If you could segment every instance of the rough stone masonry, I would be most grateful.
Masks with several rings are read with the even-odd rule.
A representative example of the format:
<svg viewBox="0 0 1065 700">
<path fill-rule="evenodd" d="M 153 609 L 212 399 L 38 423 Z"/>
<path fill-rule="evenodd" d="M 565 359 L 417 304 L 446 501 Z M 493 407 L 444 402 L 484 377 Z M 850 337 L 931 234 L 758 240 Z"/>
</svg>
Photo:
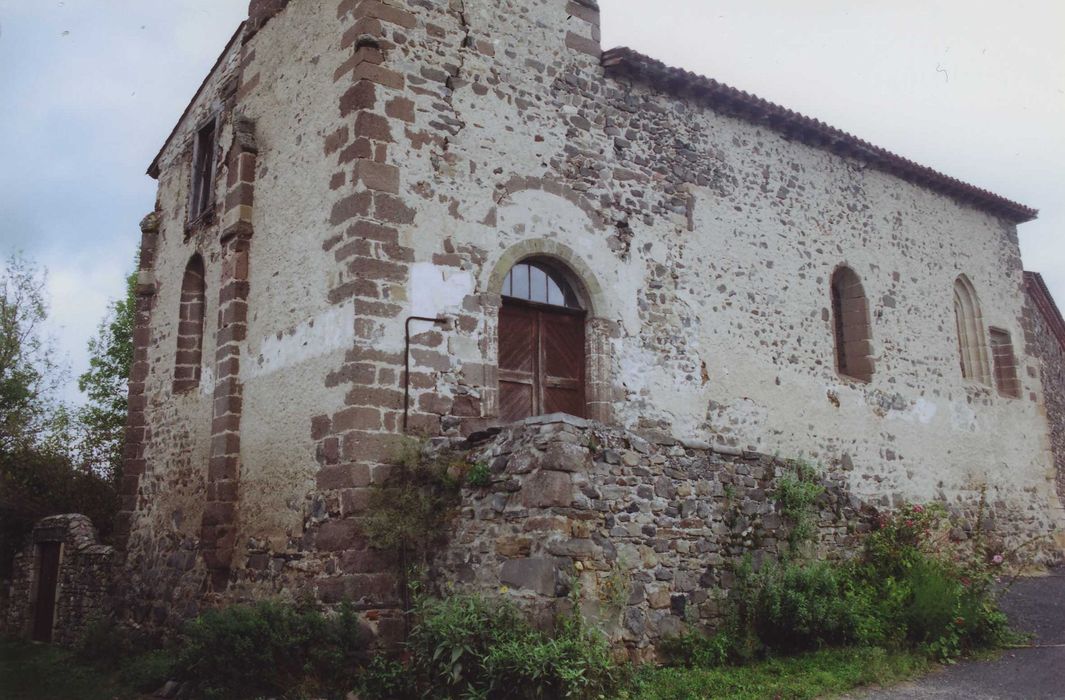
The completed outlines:
<svg viewBox="0 0 1065 700">
<path fill-rule="evenodd" d="M 687 443 L 812 460 L 858 501 L 882 507 L 936 499 L 966 513 L 986 494 L 1007 541 L 1050 535 L 1061 528 L 1041 363 L 1026 346 L 1023 280 L 1016 228 L 1036 212 L 913 163 L 814 120 L 627 50 L 601 51 L 595 0 L 256 0 L 148 171 L 159 183 L 156 211 L 144 220 L 121 533 L 129 614 L 139 622 L 168 626 L 210 604 L 297 593 L 358 601 L 368 625 L 387 638 L 399 631 L 394 570 L 359 527 L 374 487 L 388 477 L 390 456 L 401 433 L 456 438 L 504 423 L 504 413 L 571 397 L 568 412 L 597 422 L 609 444 L 633 433 L 656 448 L 632 465 L 588 452 L 570 473 L 543 469 L 520 479 L 522 497 L 471 496 L 448 555 L 455 578 L 549 595 L 546 556 L 597 567 L 611 548 L 639 560 L 643 600 L 627 605 L 621 623 L 635 645 L 673 628 L 683 610 L 728 584 L 718 523 L 728 510 L 721 473 L 756 491 L 773 466 L 766 458 L 734 462 L 675 446 Z M 532 524 L 507 514 L 552 506 L 554 489 L 574 487 L 595 523 L 557 546 L 522 533 Z M 537 270 L 566 292 L 566 308 L 542 304 L 512 281 L 515 270 Z M 522 309 L 540 354 L 511 357 L 515 309 Z M 474 526 L 498 533 L 487 551 L 480 536 L 461 549 Z M 750 500 L 767 533 L 773 504 Z M 552 344 L 564 315 L 576 341 Z M 574 516 L 541 521 L 574 532 Z"/>
</svg>

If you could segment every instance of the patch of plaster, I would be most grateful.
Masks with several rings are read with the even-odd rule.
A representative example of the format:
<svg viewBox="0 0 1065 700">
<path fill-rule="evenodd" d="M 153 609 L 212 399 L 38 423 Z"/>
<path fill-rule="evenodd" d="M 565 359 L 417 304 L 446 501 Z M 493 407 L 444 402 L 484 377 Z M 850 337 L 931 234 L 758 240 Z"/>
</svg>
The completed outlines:
<svg viewBox="0 0 1065 700">
<path fill-rule="evenodd" d="M 215 385 L 214 368 L 209 365 L 204 365 L 201 369 L 201 377 L 199 386 L 200 392 L 202 396 L 213 396 Z"/>
<path fill-rule="evenodd" d="M 259 344 L 258 350 L 247 349 L 242 363 L 246 379 L 269 375 L 291 366 L 337 351 L 352 347 L 355 343 L 354 312 L 353 303 L 348 303 L 328 310 L 288 330 L 263 338 Z"/>
<path fill-rule="evenodd" d="M 890 419 L 902 420 L 911 423 L 919 423 L 923 425 L 929 425 L 937 414 L 939 408 L 937 404 L 922 398 L 918 398 L 905 410 L 890 410 L 886 416 Z"/>
<path fill-rule="evenodd" d="M 474 276 L 469 271 L 452 271 L 427 262 L 413 264 L 410 269 L 409 286 L 409 297 L 411 301 L 411 314 L 416 316 L 435 317 L 459 311 L 465 298 L 474 293 Z"/>
<path fill-rule="evenodd" d="M 952 428 L 959 431 L 976 432 L 978 427 L 977 414 L 968 403 L 955 401 L 950 404 L 951 413 L 950 418 Z"/>
</svg>

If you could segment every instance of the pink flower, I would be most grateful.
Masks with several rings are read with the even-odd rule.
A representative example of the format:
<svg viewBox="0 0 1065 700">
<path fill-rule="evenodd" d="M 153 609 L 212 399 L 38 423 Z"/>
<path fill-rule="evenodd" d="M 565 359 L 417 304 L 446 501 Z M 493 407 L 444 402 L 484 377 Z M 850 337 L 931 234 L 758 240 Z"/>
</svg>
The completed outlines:
<svg viewBox="0 0 1065 700">
<path fill-rule="evenodd" d="M 914 523 L 914 521 L 909 519 L 905 521 L 905 525 L 908 527 L 913 527 Z"/>
<path fill-rule="evenodd" d="M 996 565 L 1000 565 L 1003 563 L 1004 559 L 1002 555 L 1000 554 L 996 554 L 992 559 L 992 563 Z"/>
<path fill-rule="evenodd" d="M 917 505 L 913 506 L 913 511 L 917 513 L 922 513 L 924 510 L 922 506 L 920 505 Z"/>
</svg>

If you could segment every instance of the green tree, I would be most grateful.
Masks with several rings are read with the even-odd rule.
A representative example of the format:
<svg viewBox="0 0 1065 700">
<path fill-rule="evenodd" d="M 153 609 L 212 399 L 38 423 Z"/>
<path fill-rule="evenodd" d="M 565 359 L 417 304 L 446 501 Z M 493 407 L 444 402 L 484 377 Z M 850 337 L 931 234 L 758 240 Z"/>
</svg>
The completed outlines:
<svg viewBox="0 0 1065 700">
<path fill-rule="evenodd" d="M 77 511 L 89 516 L 105 538 L 110 533 L 118 503 L 113 484 L 82 466 L 84 462 L 74 457 L 86 431 L 78 415 L 56 399 L 56 390 L 67 378 L 67 372 L 55 360 L 51 340 L 42 333 L 47 311 L 45 271 L 17 254 L 7 259 L 0 275 L 0 578 L 10 574 L 11 559 L 37 520 L 50 515 Z"/>
<path fill-rule="evenodd" d="M 79 389 L 87 395 L 88 402 L 79 412 L 78 418 L 82 429 L 81 459 L 93 469 L 115 483 L 121 479 L 121 474 L 125 427 L 128 410 L 128 383 L 133 357 L 133 331 L 136 314 L 136 272 L 127 276 L 125 297 L 111 304 L 106 315 L 99 325 L 96 336 L 88 341 L 90 368 L 78 378 Z"/>
<path fill-rule="evenodd" d="M 0 451 L 9 452 L 22 446 L 37 443 L 47 431 L 48 423 L 55 405 L 54 392 L 64 378 L 64 370 L 55 362 L 53 349 L 42 334 L 42 327 L 47 315 L 45 292 L 46 279 L 44 271 L 19 255 L 13 255 L 7 259 L 0 277 Z"/>
</svg>

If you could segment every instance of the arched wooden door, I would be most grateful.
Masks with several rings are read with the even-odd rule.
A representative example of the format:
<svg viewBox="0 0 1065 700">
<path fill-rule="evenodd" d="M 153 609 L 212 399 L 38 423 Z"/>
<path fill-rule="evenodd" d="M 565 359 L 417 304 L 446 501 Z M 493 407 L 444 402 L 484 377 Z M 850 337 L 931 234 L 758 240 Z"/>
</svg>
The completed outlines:
<svg viewBox="0 0 1065 700">
<path fill-rule="evenodd" d="M 532 416 L 561 412 L 581 417 L 585 415 L 585 314 L 572 290 L 562 277 L 546 265 L 535 261 L 517 264 L 508 274 L 503 287 L 503 302 L 499 318 L 499 372 L 500 418 L 508 423 Z"/>
</svg>

